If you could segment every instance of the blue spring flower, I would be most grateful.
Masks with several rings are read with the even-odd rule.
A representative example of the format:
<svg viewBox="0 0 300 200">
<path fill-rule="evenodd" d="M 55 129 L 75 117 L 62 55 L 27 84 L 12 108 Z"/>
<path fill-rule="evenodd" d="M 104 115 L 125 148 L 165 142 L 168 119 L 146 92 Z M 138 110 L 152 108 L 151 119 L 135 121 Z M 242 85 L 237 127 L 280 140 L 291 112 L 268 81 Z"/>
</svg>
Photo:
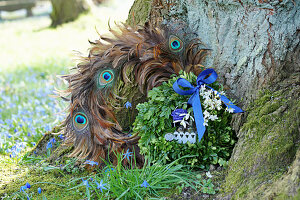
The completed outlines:
<svg viewBox="0 0 300 200">
<path fill-rule="evenodd" d="M 91 187 L 88 182 L 88 180 L 86 180 L 82 179 L 83 183 L 83 185 L 85 185 L 87 187 Z"/>
<path fill-rule="evenodd" d="M 38 193 L 41 194 L 42 190 L 39 186 L 38 191 Z"/>
<path fill-rule="evenodd" d="M 103 192 L 103 190 L 107 190 L 107 188 L 103 187 L 108 184 L 104 183 L 106 184 L 103 184 L 103 179 L 102 181 L 101 179 L 100 184 L 99 183 L 95 181 L 95 182 L 97 185 L 97 189 L 100 189 L 101 192 Z"/>
<path fill-rule="evenodd" d="M 115 169 L 113 168 L 107 168 L 105 171 L 105 173 L 109 171 L 115 171 Z"/>
<path fill-rule="evenodd" d="M 45 148 L 49 149 L 53 147 L 51 142 L 50 141 L 47 143 L 47 147 Z"/>
<path fill-rule="evenodd" d="M 53 145 L 56 141 L 55 138 L 51 138 L 50 141 Z"/>
<path fill-rule="evenodd" d="M 26 188 L 27 190 L 26 184 L 25 186 L 21 186 L 20 188 L 20 192 L 25 192 Z"/>
<path fill-rule="evenodd" d="M 132 108 L 132 104 L 128 101 L 124 104 L 124 107 L 128 109 L 128 108 Z"/>
<path fill-rule="evenodd" d="M 125 154 L 122 155 L 124 156 L 123 159 L 126 157 L 128 161 L 129 159 L 129 157 L 132 156 L 132 152 L 131 151 L 130 153 L 128 148 Z"/>
<path fill-rule="evenodd" d="M 50 125 L 47 124 L 45 127 L 45 131 L 47 132 L 52 130 L 51 129 Z"/>
<path fill-rule="evenodd" d="M 147 188 L 149 185 L 145 179 L 144 181 L 141 185 L 141 187 L 143 187 Z"/>
<path fill-rule="evenodd" d="M 31 186 L 28 182 L 24 185 L 29 189 L 31 188 Z"/>
<path fill-rule="evenodd" d="M 88 164 L 92 166 L 97 165 L 100 163 L 93 161 L 89 160 L 85 160 L 87 161 L 83 164 Z"/>
<path fill-rule="evenodd" d="M 61 133 L 58 137 L 62 140 L 64 140 L 64 137 Z"/>
</svg>

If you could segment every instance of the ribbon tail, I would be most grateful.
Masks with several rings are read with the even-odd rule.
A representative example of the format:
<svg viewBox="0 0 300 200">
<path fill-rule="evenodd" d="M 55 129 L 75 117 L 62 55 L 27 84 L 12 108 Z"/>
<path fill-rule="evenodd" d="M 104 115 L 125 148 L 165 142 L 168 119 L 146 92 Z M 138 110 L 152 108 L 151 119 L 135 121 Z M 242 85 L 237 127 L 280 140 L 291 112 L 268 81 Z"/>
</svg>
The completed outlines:
<svg viewBox="0 0 300 200">
<path fill-rule="evenodd" d="M 194 115 L 196 125 L 198 136 L 198 141 L 200 142 L 203 136 L 206 129 L 204 125 L 203 126 L 204 120 L 201 105 L 198 89 L 197 92 L 194 93 L 192 97 L 192 101 L 190 103 L 192 104 Z"/>
<path fill-rule="evenodd" d="M 228 108 L 232 108 L 234 113 L 239 113 L 244 112 L 242 109 L 232 103 L 228 98 L 223 95 L 221 95 L 219 94 L 221 99 Z"/>
</svg>

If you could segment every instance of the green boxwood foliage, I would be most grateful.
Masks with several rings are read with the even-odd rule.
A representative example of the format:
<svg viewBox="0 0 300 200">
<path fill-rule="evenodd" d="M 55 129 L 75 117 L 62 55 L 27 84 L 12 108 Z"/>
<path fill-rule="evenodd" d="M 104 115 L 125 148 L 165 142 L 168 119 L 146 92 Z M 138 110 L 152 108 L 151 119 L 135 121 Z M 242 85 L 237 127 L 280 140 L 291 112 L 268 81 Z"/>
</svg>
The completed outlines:
<svg viewBox="0 0 300 200">
<path fill-rule="evenodd" d="M 142 155 L 150 156 L 154 163 L 155 162 L 161 159 L 165 163 L 169 163 L 185 155 L 195 155 L 195 157 L 190 157 L 179 161 L 180 164 L 189 165 L 192 167 L 199 167 L 202 169 L 208 168 L 210 164 L 218 164 L 222 166 L 226 164 L 231 154 L 234 145 L 236 141 L 236 136 L 230 126 L 231 117 L 231 113 L 226 112 L 223 105 L 222 110 L 216 110 L 210 111 L 218 115 L 218 119 L 214 121 L 209 121 L 202 139 L 200 143 L 197 141 L 194 145 L 188 142 L 185 144 L 179 144 L 176 140 L 170 141 L 166 141 L 164 137 L 166 133 L 172 133 L 176 130 L 172 122 L 171 112 L 178 108 L 187 109 L 189 113 L 193 116 L 192 107 L 188 106 L 186 103 L 191 95 L 186 96 L 180 95 L 175 92 L 172 87 L 173 83 L 180 77 L 184 78 L 191 82 L 195 86 L 197 77 L 192 73 L 188 74 L 182 71 L 179 76 L 172 77 L 169 81 L 164 83 L 160 86 L 155 88 L 148 92 L 148 101 L 137 106 L 138 114 L 134 123 L 134 132 L 138 132 L 141 137 L 139 144 Z M 222 89 L 221 85 L 215 82 L 209 86 L 219 91 Z M 200 96 L 203 109 L 203 98 Z"/>
</svg>

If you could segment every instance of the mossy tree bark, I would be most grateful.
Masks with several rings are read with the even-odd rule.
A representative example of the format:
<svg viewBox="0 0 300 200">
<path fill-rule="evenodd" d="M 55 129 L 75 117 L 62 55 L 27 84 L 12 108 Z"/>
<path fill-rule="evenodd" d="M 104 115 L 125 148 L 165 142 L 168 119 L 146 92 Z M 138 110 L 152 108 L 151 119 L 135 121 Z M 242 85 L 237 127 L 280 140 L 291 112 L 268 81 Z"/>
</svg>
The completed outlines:
<svg viewBox="0 0 300 200">
<path fill-rule="evenodd" d="M 296 198 L 300 197 L 300 163 L 299 134 L 300 104 L 299 99 L 300 89 L 299 85 L 300 57 L 300 3 L 294 0 L 280 1 L 267 0 L 263 1 L 246 0 L 242 1 L 176 0 L 171 1 L 161 0 L 146 1 L 142 0 L 136 0 L 128 16 L 128 22 L 132 24 L 142 24 L 146 21 L 155 24 L 173 19 L 184 20 L 206 45 L 212 49 L 212 54 L 206 61 L 205 65 L 214 68 L 218 73 L 219 79 L 227 89 L 227 95 L 239 100 L 239 104 L 247 112 L 235 116 L 232 124 L 237 133 L 239 140 L 233 152 L 219 199 L 253 199 Z"/>
<path fill-rule="evenodd" d="M 64 23 L 72 21 L 76 19 L 79 15 L 80 14 L 90 9 L 86 1 L 84 0 L 51 0 L 52 6 L 52 12 L 50 15 L 52 22 L 51 26 L 54 27 L 55 27 Z"/>
</svg>

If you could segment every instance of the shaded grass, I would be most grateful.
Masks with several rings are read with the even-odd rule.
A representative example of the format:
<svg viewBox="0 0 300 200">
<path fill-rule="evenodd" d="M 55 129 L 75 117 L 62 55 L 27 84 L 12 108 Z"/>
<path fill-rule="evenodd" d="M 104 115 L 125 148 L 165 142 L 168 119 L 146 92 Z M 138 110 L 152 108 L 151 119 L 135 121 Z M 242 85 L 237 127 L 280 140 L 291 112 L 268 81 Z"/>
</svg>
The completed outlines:
<svg viewBox="0 0 300 200">
<path fill-rule="evenodd" d="M 121 154 L 117 154 L 118 162 L 118 166 L 112 166 L 109 162 L 103 170 L 98 169 L 92 173 L 82 169 L 75 165 L 75 160 L 69 160 L 66 165 L 59 167 L 52 166 L 43 162 L 36 162 L 28 168 L 24 165 L 23 167 L 30 172 L 25 173 L 17 180 L 8 185 L 6 189 L 5 199 L 26 199 L 27 195 L 31 199 L 39 199 L 43 198 L 52 199 L 129 199 L 157 199 L 166 196 L 170 196 L 181 192 L 182 186 L 190 186 L 193 190 L 206 191 L 211 190 L 213 186 L 210 182 L 210 179 L 206 180 L 202 178 L 199 173 L 188 170 L 185 166 L 177 164 L 177 160 L 165 166 L 158 162 L 151 166 L 148 161 L 142 169 L 130 167 L 123 167 L 121 164 L 124 158 Z M 31 188 L 24 191 L 20 191 L 20 187 L 25 185 L 26 182 L 30 183 Z M 42 194 L 37 193 L 37 187 L 42 187 Z M 103 183 L 102 192 L 99 187 L 99 183 Z M 146 181 L 147 183 L 146 187 L 142 184 Z M 73 172 L 69 173 L 71 168 Z M 130 159 L 133 163 L 135 160 Z M 185 157 L 180 158 L 184 159 Z"/>
</svg>

